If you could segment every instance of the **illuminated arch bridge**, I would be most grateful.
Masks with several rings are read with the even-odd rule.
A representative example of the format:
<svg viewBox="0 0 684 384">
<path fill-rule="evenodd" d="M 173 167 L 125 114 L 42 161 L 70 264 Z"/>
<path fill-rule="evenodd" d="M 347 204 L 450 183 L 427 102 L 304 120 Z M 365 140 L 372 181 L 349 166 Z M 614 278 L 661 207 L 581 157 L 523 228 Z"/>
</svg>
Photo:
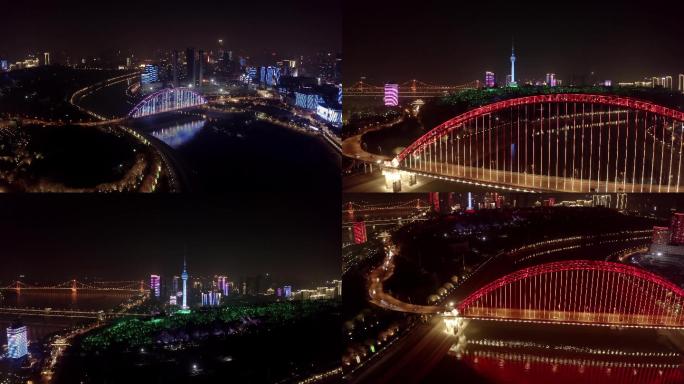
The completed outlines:
<svg viewBox="0 0 684 384">
<path fill-rule="evenodd" d="M 575 260 L 543 264 L 520 270 L 493 281 L 470 295 L 456 306 L 461 317 L 497 320 L 604 325 L 683 328 L 684 324 L 684 291 L 677 286 L 661 277 L 647 271 L 623 264 L 599 261 Z"/>
<path fill-rule="evenodd" d="M 684 192 L 683 156 L 684 113 L 648 102 L 617 96 L 582 94 L 553 94 L 523 97 L 497 102 L 474 109 L 453 118 L 432 129 L 401 152 L 392 162 L 393 167 L 410 173 L 487 185 L 533 191 L 600 192 Z"/>
<path fill-rule="evenodd" d="M 141 101 L 129 112 L 128 117 L 135 118 L 149 116 L 161 113 L 183 109 L 202 105 L 207 103 L 206 99 L 198 93 L 188 88 L 166 88 L 148 95 Z"/>
</svg>

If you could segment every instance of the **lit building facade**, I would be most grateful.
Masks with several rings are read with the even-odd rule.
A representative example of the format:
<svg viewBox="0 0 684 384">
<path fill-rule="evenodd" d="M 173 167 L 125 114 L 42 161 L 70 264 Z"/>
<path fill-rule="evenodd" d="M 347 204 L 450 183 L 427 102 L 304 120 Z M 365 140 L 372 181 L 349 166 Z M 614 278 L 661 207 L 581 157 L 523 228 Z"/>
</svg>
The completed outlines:
<svg viewBox="0 0 684 384">
<path fill-rule="evenodd" d="M 283 287 L 284 295 L 286 298 L 290 298 L 292 295 L 292 290 L 291 286 L 287 285 Z"/>
<path fill-rule="evenodd" d="M 26 326 L 22 325 L 12 325 L 7 328 L 7 340 L 8 346 L 7 357 L 13 359 L 22 358 L 28 354 L 28 345 L 27 330 Z"/>
<path fill-rule="evenodd" d="M 353 225 L 353 230 L 354 240 L 355 244 L 361 244 L 366 242 L 367 240 L 366 224 L 362 221 L 358 221 L 360 222 L 355 222 Z"/>
<path fill-rule="evenodd" d="M 553 73 L 547 73 L 546 76 L 546 85 L 551 87 L 555 87 L 557 84 L 556 79 L 556 75 Z"/>
<path fill-rule="evenodd" d="M 684 74 L 679 74 L 678 77 L 678 88 L 677 88 L 679 92 L 684 93 Z"/>
<path fill-rule="evenodd" d="M 229 293 L 229 285 L 226 276 L 218 276 L 217 279 L 217 287 L 220 292 L 226 297 Z"/>
<path fill-rule="evenodd" d="M 141 83 L 142 85 L 154 83 L 159 82 L 159 69 L 157 65 L 151 64 L 146 64 L 141 75 Z"/>
<path fill-rule="evenodd" d="M 316 109 L 316 114 L 324 120 L 328 122 L 337 127 L 340 127 L 342 124 L 342 108 L 333 108 L 323 104 L 319 104 Z"/>
<path fill-rule="evenodd" d="M 155 297 L 160 297 L 160 276 L 154 274 L 150 276 L 150 286 L 152 293 Z"/>
<path fill-rule="evenodd" d="M 652 243 L 659 245 L 666 245 L 670 242 L 671 234 L 669 227 L 653 226 L 653 232 Z"/>
<path fill-rule="evenodd" d="M 488 71 L 486 71 L 485 74 L 485 86 L 489 88 L 494 87 L 495 85 L 495 76 L 494 72 Z M 512 80 L 510 81 L 513 81 L 513 77 L 512 75 Z"/>
<path fill-rule="evenodd" d="M 399 88 L 398 84 L 385 84 L 384 89 L 384 106 L 397 106 L 399 103 Z"/>
<path fill-rule="evenodd" d="M 220 305 L 220 301 L 222 296 L 221 292 L 210 291 L 208 292 L 204 292 L 201 294 L 202 300 L 202 306 L 216 306 Z"/>
<path fill-rule="evenodd" d="M 671 229 L 671 243 L 675 245 L 680 245 L 684 244 L 684 213 L 674 213 L 671 220 L 670 231 Z"/>
<path fill-rule="evenodd" d="M 319 104 L 323 103 L 324 99 L 320 95 L 313 93 L 295 92 L 295 105 L 301 108 L 313 111 L 317 110 Z"/>
</svg>

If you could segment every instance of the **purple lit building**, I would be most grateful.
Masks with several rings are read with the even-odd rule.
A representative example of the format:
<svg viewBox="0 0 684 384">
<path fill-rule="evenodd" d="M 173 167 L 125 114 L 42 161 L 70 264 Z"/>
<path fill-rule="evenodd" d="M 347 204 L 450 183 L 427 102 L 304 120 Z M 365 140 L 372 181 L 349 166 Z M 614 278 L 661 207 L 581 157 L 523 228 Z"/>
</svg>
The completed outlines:
<svg viewBox="0 0 684 384">
<path fill-rule="evenodd" d="M 385 106 L 397 106 L 399 99 L 399 93 L 398 84 L 385 84 L 384 91 L 384 102 Z"/>
<path fill-rule="evenodd" d="M 150 276 L 150 287 L 154 297 L 160 297 L 160 276 L 154 274 Z"/>
<path fill-rule="evenodd" d="M 488 71 L 486 71 L 485 74 L 485 86 L 489 88 L 494 87 L 495 85 L 495 76 L 494 72 Z"/>
</svg>

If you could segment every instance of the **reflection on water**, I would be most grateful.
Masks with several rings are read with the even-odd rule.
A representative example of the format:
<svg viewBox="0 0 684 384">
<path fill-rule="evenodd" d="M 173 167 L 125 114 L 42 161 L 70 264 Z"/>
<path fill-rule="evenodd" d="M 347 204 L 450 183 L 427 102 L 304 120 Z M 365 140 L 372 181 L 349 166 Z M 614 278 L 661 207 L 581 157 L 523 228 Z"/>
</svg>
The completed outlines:
<svg viewBox="0 0 684 384">
<path fill-rule="evenodd" d="M 204 128 L 206 121 L 204 120 L 198 120 L 159 129 L 152 132 L 153 136 L 161 140 L 172 148 L 177 148 L 193 139 L 194 136 Z"/>
<path fill-rule="evenodd" d="M 470 348 L 455 355 L 457 359 L 466 364 L 484 378 L 493 383 L 527 383 L 531 384 L 552 383 L 556 384 L 573 383 L 600 383 L 604 384 L 617 383 L 681 383 L 684 379 L 684 374 L 680 368 L 677 359 L 665 359 L 653 357 L 649 357 L 601 356 L 563 356 L 541 352 L 536 354 L 517 351 L 501 351 L 494 349 L 480 349 Z"/>
<path fill-rule="evenodd" d="M 684 372 L 680 366 L 682 361 L 682 353 L 658 341 L 638 342 L 644 335 L 635 334 L 628 331 L 622 334 L 622 340 L 600 346 L 596 345 L 596 339 L 615 336 L 614 331 L 595 330 L 590 332 L 598 337 L 588 339 L 578 333 L 575 340 L 568 342 L 551 341 L 554 337 L 547 338 L 544 332 L 540 332 L 538 336 L 516 341 L 507 337 L 488 338 L 469 338 L 462 335 L 449 351 L 452 363 L 465 365 L 483 382 L 498 384 L 595 383 L 607 384 L 616 383 L 640 384 L 647 383 L 684 383 Z"/>
</svg>

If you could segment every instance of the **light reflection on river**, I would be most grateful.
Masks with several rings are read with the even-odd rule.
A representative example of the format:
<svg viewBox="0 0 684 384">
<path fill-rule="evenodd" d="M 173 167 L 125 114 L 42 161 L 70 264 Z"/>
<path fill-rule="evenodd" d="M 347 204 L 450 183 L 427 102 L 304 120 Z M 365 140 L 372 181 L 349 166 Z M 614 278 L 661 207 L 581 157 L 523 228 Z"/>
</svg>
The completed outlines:
<svg viewBox="0 0 684 384">
<path fill-rule="evenodd" d="M 448 353 L 428 377 L 428 381 L 457 376 L 474 383 L 509 384 L 545 384 L 598 383 L 607 384 L 684 383 L 684 371 L 681 366 L 684 356 L 672 341 L 681 336 L 680 331 L 643 329 L 529 324 L 512 325 L 493 322 L 471 321 L 459 339 L 454 338 L 454 343 Z"/>
<path fill-rule="evenodd" d="M 171 147 L 175 149 L 192 140 L 194 136 L 204 128 L 206 121 L 204 120 L 198 120 L 159 129 L 152 132 L 153 136 L 161 140 Z"/>
</svg>

